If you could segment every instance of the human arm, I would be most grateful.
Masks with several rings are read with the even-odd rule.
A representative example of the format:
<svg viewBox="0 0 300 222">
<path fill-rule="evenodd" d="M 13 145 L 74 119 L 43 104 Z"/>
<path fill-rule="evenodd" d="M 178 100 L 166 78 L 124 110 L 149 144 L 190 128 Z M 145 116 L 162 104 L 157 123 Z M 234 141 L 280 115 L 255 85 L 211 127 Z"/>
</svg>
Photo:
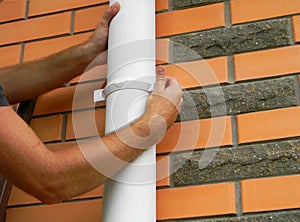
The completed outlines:
<svg viewBox="0 0 300 222">
<path fill-rule="evenodd" d="M 49 150 L 45 146 L 34 133 L 15 113 L 10 107 L 0 107 L 0 166 L 1 174 L 14 184 L 31 194 L 35 196 L 45 203 L 55 203 L 83 193 L 105 183 L 109 175 L 103 174 L 92 166 L 83 154 L 83 152 L 94 158 L 94 161 L 101 164 L 111 171 L 108 174 L 113 175 L 126 166 L 130 162 L 142 153 L 146 149 L 159 141 L 165 133 L 166 128 L 170 127 L 175 120 L 178 114 L 178 110 L 182 102 L 182 92 L 178 83 L 174 80 L 166 78 L 163 70 L 158 69 L 158 78 L 154 92 L 150 95 L 147 104 L 145 114 L 137 120 L 119 131 L 100 138 L 89 140 L 71 147 L 54 152 Z M 121 164 L 112 161 L 112 157 L 122 160 Z M 167 122 L 164 128 L 163 125 L 162 118 Z M 124 139 L 129 139 L 128 143 L 124 143 Z M 137 136 L 131 137 L 132 132 Z"/>
<path fill-rule="evenodd" d="M 117 3 L 107 9 L 99 22 L 95 31 L 91 37 L 87 41 L 62 51 L 41 59 L 21 64 L 0 69 L 0 82 L 4 89 L 4 92 L 9 102 L 12 104 L 35 97 L 43 93 L 58 87 L 67 82 L 76 76 L 82 73 L 87 66 L 101 53 L 107 49 L 107 40 L 109 24 L 112 19 L 118 12 L 121 6 Z"/>
</svg>

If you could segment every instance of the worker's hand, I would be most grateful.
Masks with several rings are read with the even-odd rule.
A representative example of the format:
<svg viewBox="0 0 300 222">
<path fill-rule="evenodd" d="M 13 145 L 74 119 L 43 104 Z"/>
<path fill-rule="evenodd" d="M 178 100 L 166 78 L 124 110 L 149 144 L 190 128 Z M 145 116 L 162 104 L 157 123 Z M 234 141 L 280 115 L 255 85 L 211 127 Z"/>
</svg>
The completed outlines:
<svg viewBox="0 0 300 222">
<path fill-rule="evenodd" d="M 166 124 L 166 128 L 169 128 L 175 121 L 180 111 L 181 106 L 183 101 L 182 96 L 182 91 L 181 87 L 178 82 L 174 79 L 166 76 L 166 73 L 163 67 L 157 67 L 156 72 L 157 72 L 156 79 L 156 83 L 154 89 L 152 93 L 149 97 L 147 103 L 145 115 L 150 115 L 152 117 L 158 116 L 163 118 Z"/>
<path fill-rule="evenodd" d="M 107 50 L 108 37 L 109 25 L 114 16 L 119 12 L 120 8 L 120 4 L 117 2 L 108 8 L 107 8 L 101 19 L 98 23 L 96 28 L 93 34 L 88 40 L 86 43 L 88 48 L 92 51 L 91 52 L 95 53 L 98 55 L 103 52 Z"/>
<path fill-rule="evenodd" d="M 131 147 L 139 149 L 147 149 L 155 144 L 159 143 L 164 136 L 167 130 L 175 121 L 180 111 L 181 106 L 183 101 L 182 96 L 182 90 L 179 84 L 175 79 L 167 77 L 165 71 L 162 67 L 157 67 L 156 83 L 153 91 L 147 100 L 145 113 L 135 122 L 131 123 L 131 129 L 129 130 L 126 128 L 118 132 L 118 136 L 121 141 Z"/>
</svg>

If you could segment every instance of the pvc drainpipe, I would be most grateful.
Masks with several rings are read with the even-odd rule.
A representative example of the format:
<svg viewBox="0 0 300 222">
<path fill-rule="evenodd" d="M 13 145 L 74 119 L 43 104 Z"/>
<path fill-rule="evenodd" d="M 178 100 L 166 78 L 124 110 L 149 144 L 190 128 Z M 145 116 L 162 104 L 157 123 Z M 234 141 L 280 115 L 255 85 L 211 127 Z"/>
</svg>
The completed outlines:
<svg viewBox="0 0 300 222">
<path fill-rule="evenodd" d="M 145 104 L 149 95 L 148 89 L 149 83 L 153 84 L 155 80 L 155 0 L 118 0 L 121 6 L 121 10 L 113 20 L 110 25 L 108 48 L 108 53 L 107 88 L 111 88 L 106 96 L 106 134 L 118 129 L 144 114 Z M 104 190 L 102 222 L 152 222 L 156 221 L 156 155 L 155 146 L 145 152 L 113 178 L 106 183 Z M 116 0 L 111 0 L 110 4 L 116 3 Z"/>
</svg>

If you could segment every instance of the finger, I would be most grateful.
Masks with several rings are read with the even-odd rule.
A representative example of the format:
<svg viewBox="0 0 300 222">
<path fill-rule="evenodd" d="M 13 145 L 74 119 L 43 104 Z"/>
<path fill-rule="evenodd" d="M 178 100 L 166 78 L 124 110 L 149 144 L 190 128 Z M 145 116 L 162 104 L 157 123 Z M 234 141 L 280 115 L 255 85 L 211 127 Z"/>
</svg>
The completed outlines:
<svg viewBox="0 0 300 222">
<path fill-rule="evenodd" d="M 120 4 L 117 2 L 115 3 L 107 9 L 106 10 L 102 17 L 102 18 L 100 22 L 100 23 L 102 26 L 107 27 L 114 16 L 119 12 L 120 8 Z"/>
<path fill-rule="evenodd" d="M 182 87 L 181 86 L 176 79 L 172 78 L 168 78 L 168 81 L 167 88 L 172 89 L 170 90 L 182 91 Z"/>
<path fill-rule="evenodd" d="M 183 103 L 183 99 L 182 96 L 177 106 L 178 112 L 179 114 L 181 112 L 181 108 Z"/>
<path fill-rule="evenodd" d="M 160 66 L 156 68 L 156 82 L 155 86 L 154 91 L 160 91 L 164 89 L 165 89 L 166 84 L 167 80 L 166 73 L 163 67 Z"/>
</svg>

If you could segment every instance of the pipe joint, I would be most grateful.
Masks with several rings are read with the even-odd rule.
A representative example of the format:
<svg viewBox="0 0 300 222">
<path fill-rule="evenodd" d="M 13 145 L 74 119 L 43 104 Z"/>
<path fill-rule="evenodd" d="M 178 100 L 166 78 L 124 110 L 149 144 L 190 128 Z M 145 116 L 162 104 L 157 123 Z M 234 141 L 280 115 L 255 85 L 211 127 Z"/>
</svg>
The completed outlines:
<svg viewBox="0 0 300 222">
<path fill-rule="evenodd" d="M 154 85 L 146 82 L 134 80 L 130 80 L 132 81 L 126 81 L 114 83 L 108 85 L 103 89 L 95 90 L 94 93 L 94 100 L 95 104 L 97 102 L 104 101 L 110 94 L 115 92 L 118 91 L 128 89 L 133 89 L 145 91 L 151 93 L 153 89 Z"/>
</svg>

